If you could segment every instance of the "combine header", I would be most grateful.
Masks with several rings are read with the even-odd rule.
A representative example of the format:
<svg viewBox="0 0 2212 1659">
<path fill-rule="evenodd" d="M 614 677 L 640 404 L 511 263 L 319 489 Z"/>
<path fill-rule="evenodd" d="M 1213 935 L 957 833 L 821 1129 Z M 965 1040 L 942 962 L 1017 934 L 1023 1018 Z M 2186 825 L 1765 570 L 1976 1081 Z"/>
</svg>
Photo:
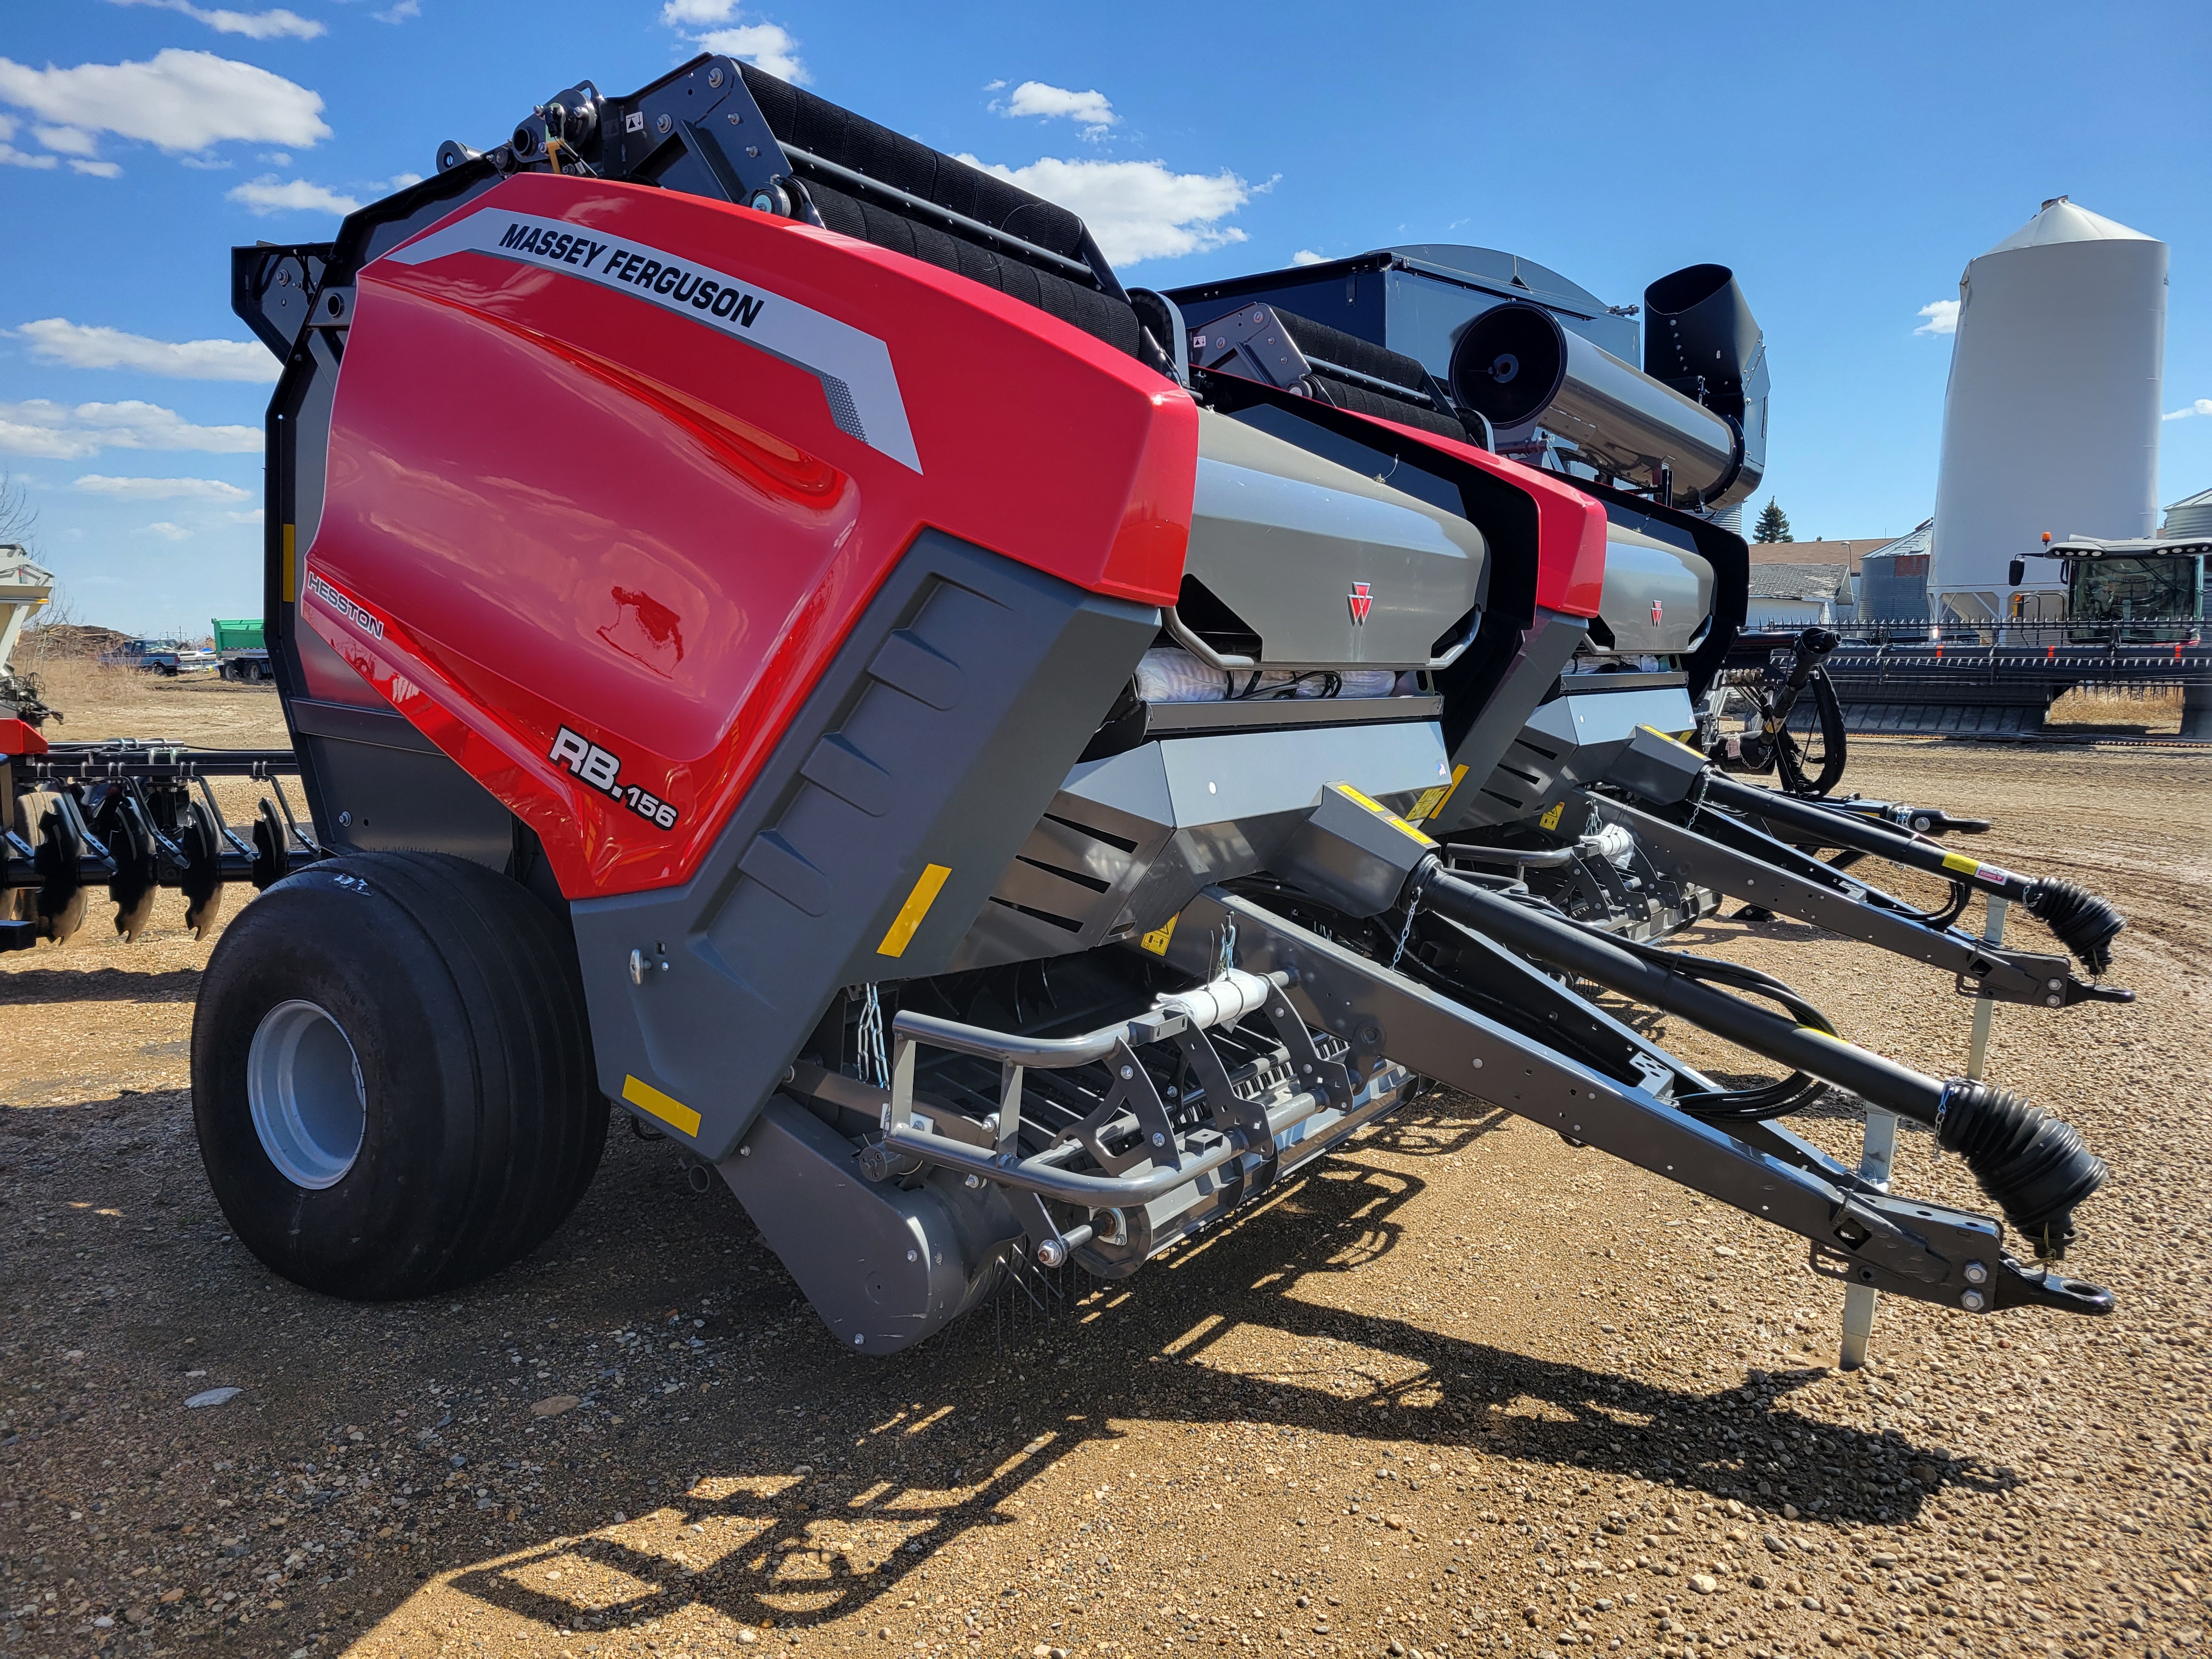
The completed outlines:
<svg viewBox="0 0 2212 1659">
<path fill-rule="evenodd" d="M 1796 901 L 1861 915 L 1887 944 L 1996 981 L 2008 968 L 1943 957 L 1953 936 L 1796 849 L 1819 844 L 1924 865 L 1913 829 L 1743 786 L 1675 740 L 1742 616 L 1743 544 L 1701 514 L 1754 474 L 1764 384 L 1726 271 L 1668 279 L 1668 336 L 1738 353 L 1649 376 L 1528 307 L 1437 364 L 1350 305 L 1326 317 L 1249 289 L 1204 300 L 1125 289 L 1076 216 L 726 57 L 704 57 L 626 98 L 568 88 L 485 155 L 448 143 L 434 177 L 352 215 L 335 244 L 236 250 L 234 304 L 285 363 L 269 417 L 268 642 L 324 857 L 246 908 L 215 947 L 194 1023 L 194 1109 L 211 1182 L 240 1236 L 279 1273 L 348 1297 L 416 1296 L 497 1270 L 556 1228 L 593 1174 L 611 1101 L 721 1173 L 842 1344 L 874 1355 L 919 1342 L 988 1293 L 1016 1258 L 1119 1278 L 1263 1193 L 1436 1079 L 1803 1236 L 1820 1273 L 1961 1310 L 2109 1310 L 2108 1293 L 2053 1271 L 2106 1169 L 2058 1118 L 1981 1082 L 1926 1077 L 1851 1043 L 1785 985 L 1649 942 L 1715 901 L 1665 858 L 1794 875 Z M 1832 1090 L 1933 1127 L 2004 1218 L 1945 1209 L 1863 1180 L 1775 1121 Z M 1773 1061 L 1774 1084 L 1723 1088 L 1568 988 L 1585 980 L 1710 1029 Z M 1322 281 L 1460 303 L 1482 289 L 1403 251 Z M 1575 477 L 1498 453 L 1539 413 L 1567 434 L 1545 439 Z"/>
</svg>

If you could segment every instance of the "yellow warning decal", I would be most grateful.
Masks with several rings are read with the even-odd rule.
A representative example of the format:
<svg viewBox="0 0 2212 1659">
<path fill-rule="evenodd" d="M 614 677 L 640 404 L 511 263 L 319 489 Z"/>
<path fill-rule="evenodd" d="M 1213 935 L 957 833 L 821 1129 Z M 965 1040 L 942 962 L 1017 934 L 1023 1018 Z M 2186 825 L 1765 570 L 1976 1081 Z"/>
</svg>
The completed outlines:
<svg viewBox="0 0 2212 1659">
<path fill-rule="evenodd" d="M 1540 828 L 1547 831 L 1556 830 L 1563 817 L 1565 804 L 1564 800 L 1555 804 L 1539 817 L 1538 821 Z"/>
<path fill-rule="evenodd" d="M 1970 876 L 1977 874 L 1982 867 L 1978 860 L 1958 854 L 1946 853 L 1942 859 L 1944 868 Z"/>
<path fill-rule="evenodd" d="M 623 1099 L 690 1136 L 696 1137 L 702 1123 L 701 1115 L 632 1075 L 626 1075 L 623 1091 Z"/>
<path fill-rule="evenodd" d="M 926 866 L 877 950 L 878 954 L 894 957 L 902 955 L 951 873 L 950 866 L 932 863 Z"/>
<path fill-rule="evenodd" d="M 1420 796 L 1410 815 L 1416 822 L 1424 822 L 1437 817 L 1454 795 L 1469 769 L 1466 764 L 1461 764 L 1455 768 L 1449 783 Z"/>
<path fill-rule="evenodd" d="M 1170 918 L 1163 926 L 1141 935 L 1139 942 L 1142 950 L 1157 956 L 1164 957 L 1168 951 L 1180 915 Z"/>
<path fill-rule="evenodd" d="M 284 523 L 281 528 L 281 597 L 283 602 L 289 604 L 295 601 L 297 594 L 295 545 L 296 526 L 291 523 Z"/>
</svg>

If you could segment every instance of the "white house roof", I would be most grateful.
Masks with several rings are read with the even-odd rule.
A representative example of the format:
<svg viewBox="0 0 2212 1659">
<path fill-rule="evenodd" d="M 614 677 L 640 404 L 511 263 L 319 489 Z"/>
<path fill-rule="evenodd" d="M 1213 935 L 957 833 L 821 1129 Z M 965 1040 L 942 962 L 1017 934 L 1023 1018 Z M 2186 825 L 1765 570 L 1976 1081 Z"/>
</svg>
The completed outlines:
<svg viewBox="0 0 2212 1659">
<path fill-rule="evenodd" d="M 1750 567 L 1748 597 L 1754 599 L 1849 602 L 1849 567 L 1842 563 L 1804 563 L 1770 562 Z"/>
</svg>

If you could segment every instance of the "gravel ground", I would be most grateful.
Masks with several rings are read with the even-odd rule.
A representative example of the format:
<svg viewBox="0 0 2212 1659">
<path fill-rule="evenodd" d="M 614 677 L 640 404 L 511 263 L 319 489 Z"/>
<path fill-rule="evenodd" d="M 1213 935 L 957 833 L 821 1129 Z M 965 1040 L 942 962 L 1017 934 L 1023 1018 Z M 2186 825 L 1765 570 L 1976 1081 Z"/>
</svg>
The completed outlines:
<svg viewBox="0 0 2212 1659">
<path fill-rule="evenodd" d="M 2212 1425 L 2207 1425 L 2207 949 L 2212 764 L 2188 756 L 1864 741 L 1852 761 L 1856 787 L 1996 816 L 1984 856 L 2089 879 L 2132 916 L 2115 977 L 2145 994 L 2136 1007 L 1999 1012 L 1990 1075 L 2067 1110 L 2116 1169 L 2068 1266 L 2119 1292 L 2114 1318 L 1962 1315 L 1885 1300 L 1869 1370 L 1835 1371 L 1840 1295 L 1789 1237 L 1463 1098 L 1425 1102 L 1202 1243 L 1103 1292 L 1074 1288 L 1042 1316 L 984 1316 L 903 1357 L 863 1363 L 832 1345 L 726 1193 L 693 1194 L 669 1148 L 619 1134 L 579 1212 L 538 1255 L 494 1280 L 439 1302 L 363 1308 L 322 1301 L 272 1277 L 230 1238 L 198 1170 L 186 1090 L 190 1001 L 206 951 L 173 923 L 125 948 L 96 913 L 69 948 L 0 957 L 0 1221 L 9 1238 L 0 1326 L 0 1651 L 46 1655 L 1133 1654 L 1215 1647 L 1319 1654 L 1459 1656 L 1956 1656 L 2200 1653 L 2212 1548 Z M 1698 942 L 1790 977 L 1858 1038 L 1933 1072 L 1962 1070 L 1971 1008 L 1941 979 L 1796 926 L 1715 923 Z M 1961 1170 L 1908 1133 L 1899 1159 L 1903 1188 L 1972 1203 Z M 1711 1040 L 1678 1029 L 1668 1038 L 1701 1064 L 1727 1063 Z M 1854 1126 L 1832 1115 L 1810 1132 L 1847 1152 Z"/>
</svg>

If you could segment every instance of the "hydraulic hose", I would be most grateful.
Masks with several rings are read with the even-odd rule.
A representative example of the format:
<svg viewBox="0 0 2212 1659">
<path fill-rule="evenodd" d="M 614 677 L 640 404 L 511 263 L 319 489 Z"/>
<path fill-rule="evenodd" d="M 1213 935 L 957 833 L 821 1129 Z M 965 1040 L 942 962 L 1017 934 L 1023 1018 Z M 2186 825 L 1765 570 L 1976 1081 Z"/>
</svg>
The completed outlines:
<svg viewBox="0 0 2212 1659">
<path fill-rule="evenodd" d="M 2093 975 L 2102 975 L 2111 965 L 2111 943 L 2126 924 L 2115 908 L 2073 882 L 2051 878 L 2031 878 L 1943 849 L 1886 824 L 1729 779 L 1715 769 L 1708 769 L 1698 781 L 1702 804 L 1790 826 L 1826 845 L 1852 849 L 1949 879 L 1963 879 L 1985 893 L 2025 905 Z"/>
<path fill-rule="evenodd" d="M 2101 1185 L 2106 1169 L 2063 1121 L 1985 1085 L 1962 1080 L 1940 1081 L 1790 1018 L 1758 1006 L 1627 949 L 1609 938 L 1461 880 L 1431 859 L 1413 872 L 1407 885 L 1420 903 L 1518 951 L 1693 1023 L 1740 1046 L 1852 1093 L 1871 1104 L 1936 1129 L 1942 1144 L 1964 1156 L 1984 1191 L 2041 1252 L 2056 1256 L 2072 1238 L 2071 1209 Z"/>
</svg>

